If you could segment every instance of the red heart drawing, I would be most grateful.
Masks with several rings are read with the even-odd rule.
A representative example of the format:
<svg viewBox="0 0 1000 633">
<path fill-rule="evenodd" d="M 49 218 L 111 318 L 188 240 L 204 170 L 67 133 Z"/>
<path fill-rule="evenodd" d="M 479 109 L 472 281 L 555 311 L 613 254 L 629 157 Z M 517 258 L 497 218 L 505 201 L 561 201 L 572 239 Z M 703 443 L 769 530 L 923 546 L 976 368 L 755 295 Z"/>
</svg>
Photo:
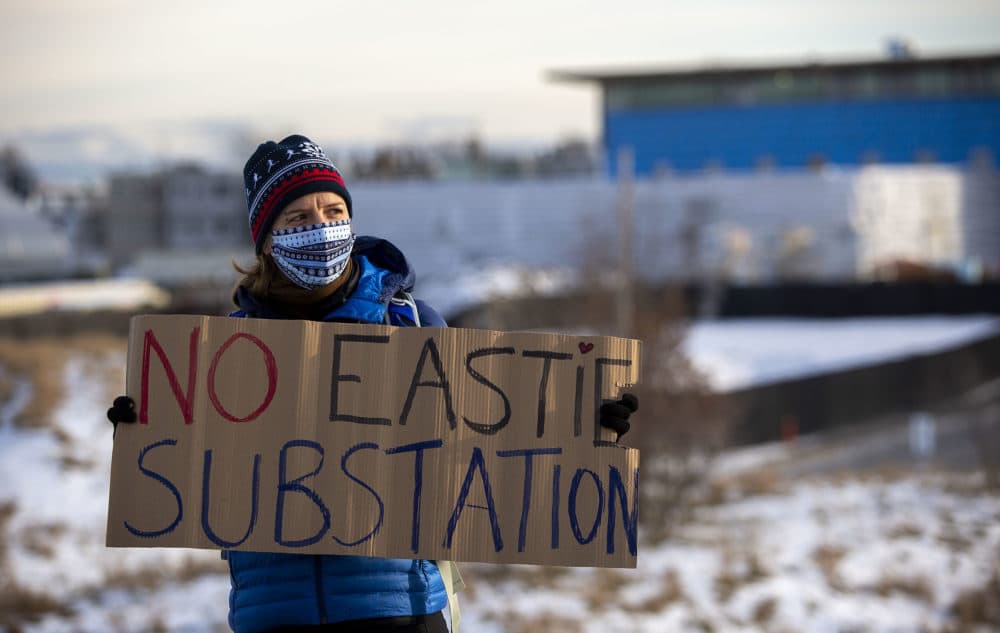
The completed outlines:
<svg viewBox="0 0 1000 633">
<path fill-rule="evenodd" d="M 591 343 L 587 343 L 581 342 L 577 344 L 581 353 L 585 354 L 589 352 L 593 349 L 594 345 Z"/>
</svg>

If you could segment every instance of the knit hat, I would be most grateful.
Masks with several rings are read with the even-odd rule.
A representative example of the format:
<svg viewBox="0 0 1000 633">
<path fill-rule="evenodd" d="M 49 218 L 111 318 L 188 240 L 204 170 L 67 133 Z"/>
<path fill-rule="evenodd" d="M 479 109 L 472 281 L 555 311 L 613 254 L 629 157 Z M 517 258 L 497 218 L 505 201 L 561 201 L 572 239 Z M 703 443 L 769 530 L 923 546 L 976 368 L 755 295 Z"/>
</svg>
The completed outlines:
<svg viewBox="0 0 1000 633">
<path fill-rule="evenodd" d="M 288 203 L 306 194 L 322 191 L 330 191 L 338 194 L 345 200 L 349 214 L 353 218 L 351 198 L 340 172 L 319 146 L 303 135 L 292 135 L 277 143 L 270 141 L 260 144 L 244 167 L 244 174 L 251 234 L 257 253 L 261 252 L 266 235 L 278 214 Z"/>
</svg>

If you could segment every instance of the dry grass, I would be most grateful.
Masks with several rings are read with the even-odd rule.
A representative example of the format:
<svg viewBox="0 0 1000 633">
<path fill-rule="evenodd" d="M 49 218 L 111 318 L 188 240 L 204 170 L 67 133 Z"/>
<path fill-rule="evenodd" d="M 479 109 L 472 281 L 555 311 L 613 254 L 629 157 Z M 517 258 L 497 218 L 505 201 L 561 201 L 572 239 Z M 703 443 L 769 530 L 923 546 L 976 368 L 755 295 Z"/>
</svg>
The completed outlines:
<svg viewBox="0 0 1000 633">
<path fill-rule="evenodd" d="M 761 581 L 769 576 L 769 572 L 763 564 L 758 553 L 753 551 L 745 552 L 738 555 L 728 550 L 723 556 L 722 571 L 715 579 L 714 586 L 716 594 L 720 602 L 727 602 L 739 588 Z"/>
<path fill-rule="evenodd" d="M 19 426 L 29 428 L 42 428 L 52 426 L 51 414 L 66 395 L 62 370 L 68 357 L 72 355 L 83 358 L 88 364 L 87 371 L 100 373 L 103 383 L 109 386 L 109 395 L 115 384 L 122 385 L 122 368 L 102 361 L 108 353 L 125 351 L 127 343 L 125 338 L 99 334 L 30 339 L 22 341 L 9 338 L 0 338 L 0 365 L 6 369 L 0 380 L 0 397 L 9 398 L 13 387 L 13 381 L 19 378 L 27 380 L 32 386 L 31 399 L 13 422 Z"/>
<path fill-rule="evenodd" d="M 137 569 L 114 568 L 106 571 L 104 586 L 102 591 L 108 588 L 155 590 L 161 587 L 167 582 L 175 582 L 186 583 L 206 575 L 227 574 L 227 564 L 219 558 L 211 558 L 196 556 L 188 556 L 177 566 L 163 567 L 148 567 Z"/>
<path fill-rule="evenodd" d="M 0 342 L 0 362 L 6 370 L 4 380 L 9 382 L 5 390 L 8 394 L 12 388 L 11 382 L 17 378 L 26 380 L 32 385 L 32 396 L 27 404 L 15 417 L 14 424 L 24 427 L 50 427 L 50 416 L 53 404 L 62 400 L 64 394 L 61 368 L 65 358 L 65 348 L 54 341 L 36 341 L 20 342 L 2 338 Z"/>
<path fill-rule="evenodd" d="M 819 476 L 805 478 L 817 481 L 821 481 L 838 486 L 852 485 L 857 483 L 868 484 L 889 484 L 910 479 L 913 475 L 913 470 L 905 465 L 895 464 L 886 464 L 882 465 L 875 465 L 862 471 L 845 470 Z"/>
<path fill-rule="evenodd" d="M 583 624 L 577 617 L 556 615 L 551 613 L 545 613 L 533 616 L 522 616 L 514 613 L 504 617 L 505 629 L 508 633 L 581 633 L 584 629 Z"/>
<path fill-rule="evenodd" d="M 19 542 L 22 547 L 33 555 L 43 558 L 50 559 L 54 558 L 55 553 L 53 542 L 63 537 L 70 528 L 64 523 L 44 524 L 25 526 L 19 531 Z"/>
<path fill-rule="evenodd" d="M 0 402 L 8 402 L 13 398 L 15 391 L 14 381 L 10 376 L 4 375 L 0 375 Z"/>
<path fill-rule="evenodd" d="M 73 611 L 68 607 L 49 595 L 26 588 L 12 581 L 0 582 L 0 630 L 12 632 L 23 630 L 23 625 L 38 622 L 47 616 L 54 615 L 65 617 L 72 615 Z"/>
<path fill-rule="evenodd" d="M 17 504 L 12 501 L 6 501 L 0 504 L 0 585 L 6 586 L 10 582 L 11 574 L 7 567 L 7 559 L 10 540 L 8 536 L 8 525 L 10 521 L 17 512 Z M 0 618 L 0 625 L 4 624 L 2 618 Z"/>
<path fill-rule="evenodd" d="M 7 549 L 9 542 L 7 535 L 7 525 L 12 517 L 17 513 L 17 504 L 12 501 L 5 501 L 0 504 L 0 572 L 2 572 L 6 561 Z"/>
<path fill-rule="evenodd" d="M 78 470 L 87 471 L 92 470 L 97 467 L 97 461 L 92 459 L 82 458 L 69 455 L 62 455 L 60 459 L 60 465 L 64 471 Z"/>
<path fill-rule="evenodd" d="M 116 568 L 109 570 L 105 573 L 103 591 L 108 589 L 115 588 L 130 590 L 157 590 L 166 582 L 171 580 L 169 572 L 165 569 L 145 567 L 137 570 L 128 570 L 121 568 Z"/>
<path fill-rule="evenodd" d="M 887 532 L 886 536 L 891 539 L 895 540 L 904 539 L 913 539 L 921 537 L 923 534 L 923 530 L 918 526 L 912 524 L 904 523 L 893 527 Z"/>
<path fill-rule="evenodd" d="M 728 570 L 723 572 L 715 578 L 714 586 L 716 594 L 720 602 L 727 602 L 732 596 L 738 588 L 744 584 L 743 577 Z"/>
<path fill-rule="evenodd" d="M 764 625 L 772 619 L 777 610 L 778 602 L 773 598 L 767 598 L 758 603 L 754 609 L 751 618 L 753 622 L 759 625 Z"/>
<path fill-rule="evenodd" d="M 703 633 L 713 633 L 715 630 L 715 626 L 708 620 L 700 616 L 695 616 L 695 617 L 688 619 L 685 623 L 687 630 L 695 630 L 700 631 Z"/>
<path fill-rule="evenodd" d="M 630 610 L 641 613 L 661 613 L 671 605 L 686 599 L 679 577 L 675 570 L 669 570 L 661 577 L 661 588 L 659 592 L 634 606 Z"/>
<path fill-rule="evenodd" d="M 542 588 L 551 589 L 557 587 L 561 580 L 572 574 L 572 568 L 556 566 L 499 564 L 462 565 L 461 572 L 466 582 L 465 594 L 474 599 L 477 587 L 485 587 L 506 582 L 515 582 L 531 588 Z"/>
<path fill-rule="evenodd" d="M 884 575 L 876 584 L 874 590 L 883 598 L 896 594 L 903 594 L 923 603 L 932 604 L 934 599 L 934 589 L 928 580 L 922 577 L 904 576 L 893 574 Z"/>
<path fill-rule="evenodd" d="M 18 509 L 14 502 L 6 502 L 0 505 L 0 630 L 12 633 L 24 630 L 24 625 L 36 622 L 49 615 L 56 615 L 66 617 L 72 615 L 72 610 L 49 595 L 22 586 L 14 580 L 7 566 L 7 549 L 11 540 L 8 534 L 9 522 Z"/>
<path fill-rule="evenodd" d="M 790 486 L 784 476 L 774 467 L 762 467 L 732 476 L 718 478 L 714 479 L 705 486 L 702 493 L 697 500 L 700 505 L 717 506 L 754 496 L 773 495 L 783 494 Z"/>
<path fill-rule="evenodd" d="M 191 556 L 186 559 L 181 566 L 172 572 L 172 578 L 180 582 L 189 582 L 205 575 L 224 574 L 228 574 L 228 564 L 217 555 L 210 557 L 197 557 Z"/>
<path fill-rule="evenodd" d="M 942 533 L 937 536 L 937 541 L 946 546 L 954 552 L 961 553 L 968 551 L 975 546 L 970 539 L 958 533 L 957 529 L 951 528 Z"/>
<path fill-rule="evenodd" d="M 1000 488 L 994 490 L 989 481 L 989 473 L 985 471 L 981 471 L 960 475 L 951 474 L 940 482 L 940 486 L 943 491 L 952 495 L 966 497 L 977 497 L 987 494 L 995 494 Z"/>
<path fill-rule="evenodd" d="M 1000 630 L 1000 560 L 994 565 L 994 572 L 991 578 L 984 587 L 964 592 L 958 596 L 951 610 L 961 626 L 961 630 L 969 630 L 975 625 L 992 627 Z"/>
<path fill-rule="evenodd" d="M 829 586 L 834 589 L 842 591 L 846 588 L 837 570 L 839 564 L 848 551 L 842 546 L 824 544 L 816 548 L 813 553 L 813 557 L 817 565 L 822 572 Z"/>
<path fill-rule="evenodd" d="M 774 468 L 761 468 L 745 474 L 739 478 L 739 489 L 744 497 L 781 494 L 787 490 L 787 484 L 780 472 Z"/>
<path fill-rule="evenodd" d="M 151 623 L 149 629 L 151 633 L 169 633 L 169 628 L 163 620 L 161 616 L 156 616 Z"/>
<path fill-rule="evenodd" d="M 572 575 L 576 569 L 571 567 L 519 564 L 494 564 L 462 563 L 461 572 L 466 581 L 466 591 L 475 590 L 475 585 L 493 585 L 508 582 L 519 583 L 531 588 L 554 588 L 564 579 Z"/>
<path fill-rule="evenodd" d="M 623 572 L 613 569 L 598 569 L 593 575 L 593 580 L 583 593 L 583 598 L 592 612 L 598 612 L 606 609 L 610 606 L 620 602 L 620 590 L 628 582 L 628 578 Z"/>
</svg>

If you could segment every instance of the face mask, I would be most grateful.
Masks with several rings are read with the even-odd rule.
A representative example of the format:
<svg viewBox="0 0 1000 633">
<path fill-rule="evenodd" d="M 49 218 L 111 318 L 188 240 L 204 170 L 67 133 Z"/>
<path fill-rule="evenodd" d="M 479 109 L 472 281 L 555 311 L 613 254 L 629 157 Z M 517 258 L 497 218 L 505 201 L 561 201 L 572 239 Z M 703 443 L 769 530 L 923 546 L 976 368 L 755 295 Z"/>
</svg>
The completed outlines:
<svg viewBox="0 0 1000 633">
<path fill-rule="evenodd" d="M 272 231 L 272 248 L 271 255 L 281 271 L 296 285 L 309 290 L 320 288 L 334 281 L 343 273 L 350 257 L 355 238 L 351 228 L 350 220 L 334 222 L 282 229 Z"/>
</svg>

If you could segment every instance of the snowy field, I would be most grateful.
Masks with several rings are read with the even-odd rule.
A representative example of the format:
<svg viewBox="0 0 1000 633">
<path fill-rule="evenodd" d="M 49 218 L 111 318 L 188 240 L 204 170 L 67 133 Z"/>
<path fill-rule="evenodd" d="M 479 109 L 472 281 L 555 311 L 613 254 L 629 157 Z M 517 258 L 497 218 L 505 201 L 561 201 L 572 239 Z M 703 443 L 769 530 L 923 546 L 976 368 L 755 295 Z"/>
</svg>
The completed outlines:
<svg viewBox="0 0 1000 633">
<path fill-rule="evenodd" d="M 924 317 L 826 319 L 784 319 L 772 318 L 696 321 L 688 327 L 683 349 L 695 366 L 704 373 L 715 390 L 726 391 L 799 377 L 866 365 L 915 354 L 924 354 L 953 347 L 1000 332 L 1000 320 L 994 316 Z"/>
<path fill-rule="evenodd" d="M 666 541 L 653 541 L 651 526 L 643 526 L 637 570 L 611 570 L 482 565 L 463 565 L 469 588 L 462 598 L 463 630 L 493 633 L 638 631 L 643 632 L 922 632 L 1000 631 L 1000 496 L 984 487 L 982 472 L 949 473 L 926 469 L 818 477 L 785 477 L 780 466 L 796 459 L 796 447 L 767 446 L 726 453 L 716 463 L 715 474 L 693 500 L 692 516 Z M 0 631 L 170 631 L 197 632 L 226 631 L 229 579 L 217 551 L 110 549 L 103 547 L 112 437 L 103 413 L 123 382 L 124 340 L 101 347 L 72 340 L 45 344 L 57 351 L 26 349 L 42 343 L 18 343 L 21 354 L 34 360 L 34 377 L 47 376 L 53 384 L 40 384 L 0 368 Z M 735 329 L 724 344 L 707 345 L 711 337 L 694 327 L 691 346 L 712 349 L 735 368 L 740 366 Z M 939 320 L 922 323 L 924 338 L 932 327 L 963 333 L 953 343 L 997 324 L 982 320 L 967 329 L 946 327 Z M 797 352 L 809 372 L 831 360 Z M 862 339 L 878 344 L 886 332 L 870 330 Z M 776 356 L 789 355 L 784 369 L 791 371 L 793 353 L 784 348 Z M 748 364 L 743 375 L 757 375 L 759 365 Z M 774 326 L 783 334 L 796 329 L 787 324 Z M 44 394 L 46 407 L 37 407 L 38 394 Z M 643 454 L 646 468 L 655 456 Z"/>
</svg>

